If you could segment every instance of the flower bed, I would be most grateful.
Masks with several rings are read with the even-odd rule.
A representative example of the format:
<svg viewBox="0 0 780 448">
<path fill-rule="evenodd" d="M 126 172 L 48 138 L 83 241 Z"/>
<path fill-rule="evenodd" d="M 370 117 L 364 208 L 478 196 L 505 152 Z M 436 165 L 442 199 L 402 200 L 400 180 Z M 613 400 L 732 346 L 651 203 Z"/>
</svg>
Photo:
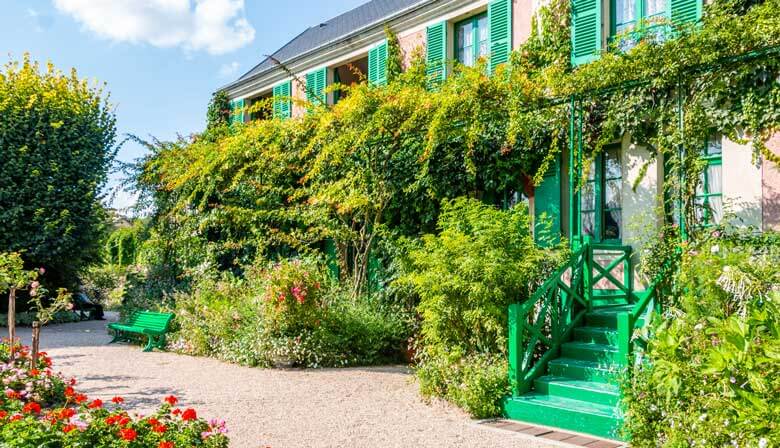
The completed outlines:
<svg viewBox="0 0 780 448">
<path fill-rule="evenodd" d="M 189 408 L 183 409 L 176 406 L 178 401 L 174 396 L 167 397 L 156 412 L 147 416 L 131 413 L 123 407 L 124 399 L 118 396 L 105 403 L 99 399 L 91 399 L 76 390 L 76 379 L 67 379 L 51 370 L 51 358 L 42 352 L 35 368 L 31 368 L 30 354 L 26 347 L 15 346 L 15 357 L 11 358 L 8 345 L 5 341 L 0 347 L 0 379 L 4 390 L 0 402 L 0 446 L 7 447 L 45 446 L 50 447 L 98 447 L 168 448 L 193 446 L 215 448 L 228 447 L 228 440 L 224 422 L 212 420 L 208 422 L 198 417 L 196 410 Z"/>
</svg>

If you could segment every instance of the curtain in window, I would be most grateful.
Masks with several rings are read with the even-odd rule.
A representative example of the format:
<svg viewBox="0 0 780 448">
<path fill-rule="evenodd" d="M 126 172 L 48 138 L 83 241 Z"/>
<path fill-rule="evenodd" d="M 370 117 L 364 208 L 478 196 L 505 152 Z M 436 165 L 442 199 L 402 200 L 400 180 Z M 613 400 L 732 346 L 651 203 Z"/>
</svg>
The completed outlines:
<svg viewBox="0 0 780 448">
<path fill-rule="evenodd" d="M 722 165 L 718 164 L 708 166 L 707 170 L 708 184 L 708 193 L 716 195 L 709 197 L 709 206 L 711 214 L 711 223 L 718 224 L 722 221 L 723 213 L 722 186 Z"/>
</svg>

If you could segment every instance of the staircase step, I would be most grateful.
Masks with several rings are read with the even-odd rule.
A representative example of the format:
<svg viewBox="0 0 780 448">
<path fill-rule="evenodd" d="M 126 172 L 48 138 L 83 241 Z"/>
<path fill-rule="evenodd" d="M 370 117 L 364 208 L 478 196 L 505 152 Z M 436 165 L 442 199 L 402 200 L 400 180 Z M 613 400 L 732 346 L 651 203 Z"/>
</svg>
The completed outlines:
<svg viewBox="0 0 780 448">
<path fill-rule="evenodd" d="M 622 363 L 619 356 L 617 347 L 611 345 L 581 342 L 570 342 L 562 344 L 562 356 L 568 358 L 592 361 L 602 364 L 609 365 L 614 365 Z"/>
<path fill-rule="evenodd" d="M 611 306 L 628 305 L 627 295 L 622 290 L 608 289 L 594 289 L 592 292 L 592 298 L 593 306 L 598 307 Z"/>
<path fill-rule="evenodd" d="M 617 407 L 599 404 L 532 392 L 518 397 L 510 397 L 504 400 L 503 406 L 505 415 L 511 419 L 581 432 L 607 438 L 617 438 L 619 429 L 622 423 L 622 417 Z"/>
<path fill-rule="evenodd" d="M 564 377 L 548 376 L 544 376 L 535 380 L 534 385 L 537 393 L 572 399 L 604 405 L 613 406 L 617 406 L 620 401 L 620 390 L 618 386 L 613 384 L 579 380 Z"/>
<path fill-rule="evenodd" d="M 598 308 L 586 315 L 587 326 L 600 327 L 607 327 L 613 329 L 617 328 L 617 313 L 626 312 L 632 309 L 633 305 L 622 305 L 620 306 L 614 306 Z"/>
<path fill-rule="evenodd" d="M 574 329 L 574 341 L 602 344 L 616 345 L 618 335 L 616 330 L 605 327 L 578 327 Z"/>
<path fill-rule="evenodd" d="M 551 375 L 581 380 L 617 384 L 619 380 L 622 367 L 597 362 L 568 358 L 560 358 L 552 360 L 548 364 L 548 370 Z"/>
</svg>

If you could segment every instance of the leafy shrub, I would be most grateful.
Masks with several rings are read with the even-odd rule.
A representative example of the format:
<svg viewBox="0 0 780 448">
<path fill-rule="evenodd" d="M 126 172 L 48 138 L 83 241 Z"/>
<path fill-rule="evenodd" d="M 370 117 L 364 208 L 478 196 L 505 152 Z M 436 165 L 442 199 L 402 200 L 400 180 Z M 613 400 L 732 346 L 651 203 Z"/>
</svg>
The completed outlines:
<svg viewBox="0 0 780 448">
<path fill-rule="evenodd" d="M 212 356 L 227 361 L 253 366 L 287 365 L 309 367 L 368 365 L 397 360 L 404 341 L 408 337 L 409 319 L 402 309 L 364 298 L 354 299 L 325 280 L 322 266 L 311 260 L 281 262 L 268 268 L 250 268 L 243 280 L 229 274 L 216 279 L 208 276 L 195 283 L 189 292 L 179 292 L 173 296 L 178 332 L 172 339 L 172 349 L 190 354 Z M 278 300 L 284 294 L 284 300 Z"/>
<path fill-rule="evenodd" d="M 178 401 L 170 395 L 156 412 L 148 416 L 132 415 L 120 405 L 124 400 L 120 397 L 114 397 L 111 404 L 105 404 L 99 399 L 92 400 L 74 389 L 75 380 L 66 381 L 62 376 L 51 372 L 51 359 L 42 352 L 36 368 L 30 368 L 29 350 L 25 347 L 15 346 L 15 357 L 10 359 L 8 344 L 1 344 L 0 349 L 0 377 L 5 389 L 4 400 L 0 401 L 0 446 L 12 448 L 25 448 L 33 446 L 44 446 L 68 448 L 84 447 L 111 448 L 118 446 L 131 446 L 141 448 L 172 448 L 176 446 L 201 446 L 205 448 L 225 448 L 229 445 L 224 422 L 215 421 L 209 422 L 198 418 L 196 410 L 173 408 Z"/>
<path fill-rule="evenodd" d="M 646 360 L 625 388 L 627 415 L 626 431 L 632 436 L 632 446 L 775 446 L 780 444 L 780 356 L 780 277 L 777 272 L 780 255 L 777 235 L 753 236 L 742 234 L 723 236 L 716 232 L 702 241 L 686 247 L 682 257 L 681 268 L 675 279 L 675 293 L 666 300 L 672 305 L 663 319 L 658 319 L 653 327 Z"/>
<path fill-rule="evenodd" d="M 463 406 L 476 416 L 495 415 L 498 411 L 498 399 L 508 390 L 507 377 L 498 374 L 506 371 L 507 307 L 511 303 L 525 300 L 550 269 L 562 261 L 560 256 L 535 247 L 527 208 L 522 204 L 508 211 L 502 211 L 475 200 L 459 199 L 445 204 L 438 222 L 439 235 L 425 235 L 420 247 L 410 253 L 413 269 L 399 281 L 411 283 L 421 298 L 418 310 L 422 316 L 421 338 L 418 342 L 418 376 L 423 394 L 446 397 Z"/>
</svg>

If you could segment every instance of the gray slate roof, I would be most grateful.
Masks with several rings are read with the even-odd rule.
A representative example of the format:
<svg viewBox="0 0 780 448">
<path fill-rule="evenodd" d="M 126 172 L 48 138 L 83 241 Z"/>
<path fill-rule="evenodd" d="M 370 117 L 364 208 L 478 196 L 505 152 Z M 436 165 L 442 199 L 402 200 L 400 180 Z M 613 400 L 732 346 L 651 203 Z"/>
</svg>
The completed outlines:
<svg viewBox="0 0 780 448">
<path fill-rule="evenodd" d="M 347 35 L 359 29 L 381 21 L 409 7 L 417 4 L 426 3 L 432 0 L 372 0 L 364 4 L 317 26 L 311 27 L 306 30 L 238 79 L 236 82 L 249 78 L 274 66 L 273 58 L 283 63 L 289 60 Z"/>
</svg>

